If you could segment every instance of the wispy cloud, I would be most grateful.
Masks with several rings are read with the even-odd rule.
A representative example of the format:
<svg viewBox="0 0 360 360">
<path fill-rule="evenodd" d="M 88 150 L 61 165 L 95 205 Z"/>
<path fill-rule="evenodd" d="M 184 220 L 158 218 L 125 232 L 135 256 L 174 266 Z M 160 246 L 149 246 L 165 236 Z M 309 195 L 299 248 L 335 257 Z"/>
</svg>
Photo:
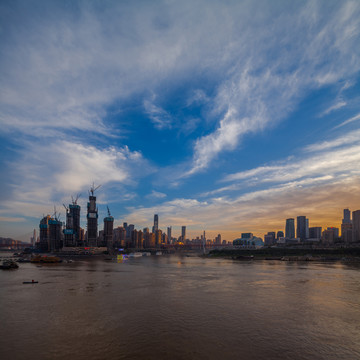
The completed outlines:
<svg viewBox="0 0 360 360">
<path fill-rule="evenodd" d="M 346 125 L 353 122 L 360 120 L 360 113 L 350 118 L 338 125 L 333 128 L 336 129 L 337 129 Z"/>
<path fill-rule="evenodd" d="M 172 124 L 172 118 L 170 114 L 168 112 L 152 103 L 151 101 L 145 100 L 144 103 L 144 107 L 147 114 L 156 128 L 159 130 L 165 129 L 167 128 L 171 128 Z"/>
<path fill-rule="evenodd" d="M 347 105 L 347 102 L 343 100 L 339 100 L 335 102 L 336 103 L 332 105 L 324 111 L 322 112 L 320 116 L 324 116 L 329 114 L 334 111 L 339 109 Z"/>
<path fill-rule="evenodd" d="M 235 149 L 244 134 L 260 131 L 277 123 L 292 111 L 306 91 L 330 84 L 335 84 L 350 73 L 356 73 L 360 68 L 359 57 L 354 57 L 353 50 L 359 36 L 358 16 L 359 9 L 354 3 L 348 2 L 327 16 L 326 21 L 320 21 L 323 17 L 322 10 L 316 3 L 308 3 L 294 15 L 285 12 L 278 16 L 276 23 L 272 23 L 272 38 L 263 33 L 257 33 L 250 36 L 245 31 L 244 36 L 238 43 L 240 47 L 232 50 L 239 60 L 234 66 L 227 79 L 220 85 L 214 102 L 216 111 L 226 113 L 219 122 L 218 128 L 210 134 L 198 139 L 195 144 L 193 161 L 187 175 L 191 175 L 205 168 L 220 152 Z M 346 105 L 345 101 L 339 101 L 328 110 L 329 112 Z M 276 39 L 282 39 L 282 48 L 278 48 Z M 260 45 L 255 49 L 249 45 L 254 42 Z M 274 48 L 279 50 L 281 57 L 273 53 Z M 326 62 L 330 57 L 332 62 Z"/>
<path fill-rule="evenodd" d="M 153 190 L 152 191 L 150 194 L 146 195 L 146 198 L 151 199 L 162 199 L 166 198 L 167 195 L 164 193 Z"/>
<path fill-rule="evenodd" d="M 325 141 L 307 146 L 306 148 L 305 146 L 305 151 L 313 152 L 320 151 L 328 150 L 334 148 L 346 145 L 347 146 L 351 145 L 354 143 L 360 143 L 360 130 L 354 130 L 344 135 L 331 140 Z"/>
</svg>

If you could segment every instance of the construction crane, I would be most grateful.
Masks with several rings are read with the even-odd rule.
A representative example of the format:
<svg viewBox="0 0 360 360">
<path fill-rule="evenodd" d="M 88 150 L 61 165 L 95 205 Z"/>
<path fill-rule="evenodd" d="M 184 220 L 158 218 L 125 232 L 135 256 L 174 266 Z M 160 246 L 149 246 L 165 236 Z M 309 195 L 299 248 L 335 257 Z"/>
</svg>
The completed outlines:
<svg viewBox="0 0 360 360">
<path fill-rule="evenodd" d="M 95 188 L 95 184 L 93 183 L 90 189 L 89 194 L 89 196 L 91 191 L 91 195 L 94 196 L 94 192 L 99 188 L 100 188 L 101 185 L 99 185 L 96 187 Z"/>
<path fill-rule="evenodd" d="M 75 205 L 77 205 L 77 202 L 81 195 L 82 194 L 77 194 L 75 200 L 74 199 L 73 195 L 72 197 L 71 195 L 72 200 L 72 204 Z"/>
<path fill-rule="evenodd" d="M 67 214 L 69 212 L 69 208 L 64 204 L 63 203 L 63 205 L 65 209 Z"/>
<path fill-rule="evenodd" d="M 60 221 L 60 219 L 61 213 L 59 213 L 57 214 L 56 206 L 54 204 L 54 214 L 52 216 L 56 221 Z"/>
<path fill-rule="evenodd" d="M 111 217 L 111 215 L 108 205 L 107 208 L 108 216 Z"/>
</svg>

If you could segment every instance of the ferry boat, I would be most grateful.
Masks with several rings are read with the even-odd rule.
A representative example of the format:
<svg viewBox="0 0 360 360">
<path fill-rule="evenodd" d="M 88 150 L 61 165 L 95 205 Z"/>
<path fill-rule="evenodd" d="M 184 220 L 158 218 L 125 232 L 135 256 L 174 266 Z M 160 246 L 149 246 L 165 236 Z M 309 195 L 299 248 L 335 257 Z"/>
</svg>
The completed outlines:
<svg viewBox="0 0 360 360">
<path fill-rule="evenodd" d="M 141 257 L 143 256 L 141 252 L 133 252 L 135 253 L 130 253 L 129 256 L 130 258 Z"/>
<path fill-rule="evenodd" d="M 37 255 L 31 258 L 31 263 L 59 263 L 63 261 L 58 257 L 54 256 L 49 256 L 43 255 L 45 256 L 39 255 Z"/>
<path fill-rule="evenodd" d="M 11 260 L 3 260 L 2 264 L 0 265 L 0 269 L 8 270 L 11 269 L 17 269 L 19 267 L 16 263 L 15 261 Z"/>
</svg>

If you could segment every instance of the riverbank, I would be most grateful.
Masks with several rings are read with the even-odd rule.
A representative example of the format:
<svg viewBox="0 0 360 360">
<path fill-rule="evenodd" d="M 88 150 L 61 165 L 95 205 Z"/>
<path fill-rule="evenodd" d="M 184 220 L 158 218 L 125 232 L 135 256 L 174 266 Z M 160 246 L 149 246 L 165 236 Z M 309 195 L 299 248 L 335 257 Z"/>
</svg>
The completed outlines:
<svg viewBox="0 0 360 360">
<path fill-rule="evenodd" d="M 360 262 L 360 248 L 263 248 L 261 249 L 219 249 L 211 250 L 208 255 L 210 257 L 216 257 L 227 258 L 237 260 L 271 260 L 294 261 L 347 261 Z"/>
</svg>

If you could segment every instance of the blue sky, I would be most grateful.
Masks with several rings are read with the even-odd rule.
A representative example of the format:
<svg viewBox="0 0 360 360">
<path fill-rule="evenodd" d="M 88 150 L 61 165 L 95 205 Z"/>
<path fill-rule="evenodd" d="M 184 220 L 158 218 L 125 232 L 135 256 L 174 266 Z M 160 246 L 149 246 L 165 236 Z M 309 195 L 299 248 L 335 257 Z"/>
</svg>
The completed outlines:
<svg viewBox="0 0 360 360">
<path fill-rule="evenodd" d="M 221 233 L 229 241 L 243 232 L 252 231 L 258 235 L 283 229 L 286 218 L 307 215 L 311 226 L 338 226 L 343 208 L 360 209 L 360 3 L 356 1 L 151 1 L 2 1 L 0 5 L 1 72 L 0 101 L 1 142 L 0 235 L 26 239 L 39 222 L 42 214 L 52 213 L 54 204 L 63 214 L 62 205 L 70 202 L 72 196 L 81 192 L 80 202 L 84 221 L 87 192 L 93 182 L 103 185 L 97 192 L 101 224 L 108 204 L 118 226 L 125 220 L 139 228 L 152 225 L 154 212 L 159 214 L 160 227 L 173 226 L 175 236 L 185 224 L 191 237 L 198 235 L 205 229 L 210 237 Z"/>
</svg>

